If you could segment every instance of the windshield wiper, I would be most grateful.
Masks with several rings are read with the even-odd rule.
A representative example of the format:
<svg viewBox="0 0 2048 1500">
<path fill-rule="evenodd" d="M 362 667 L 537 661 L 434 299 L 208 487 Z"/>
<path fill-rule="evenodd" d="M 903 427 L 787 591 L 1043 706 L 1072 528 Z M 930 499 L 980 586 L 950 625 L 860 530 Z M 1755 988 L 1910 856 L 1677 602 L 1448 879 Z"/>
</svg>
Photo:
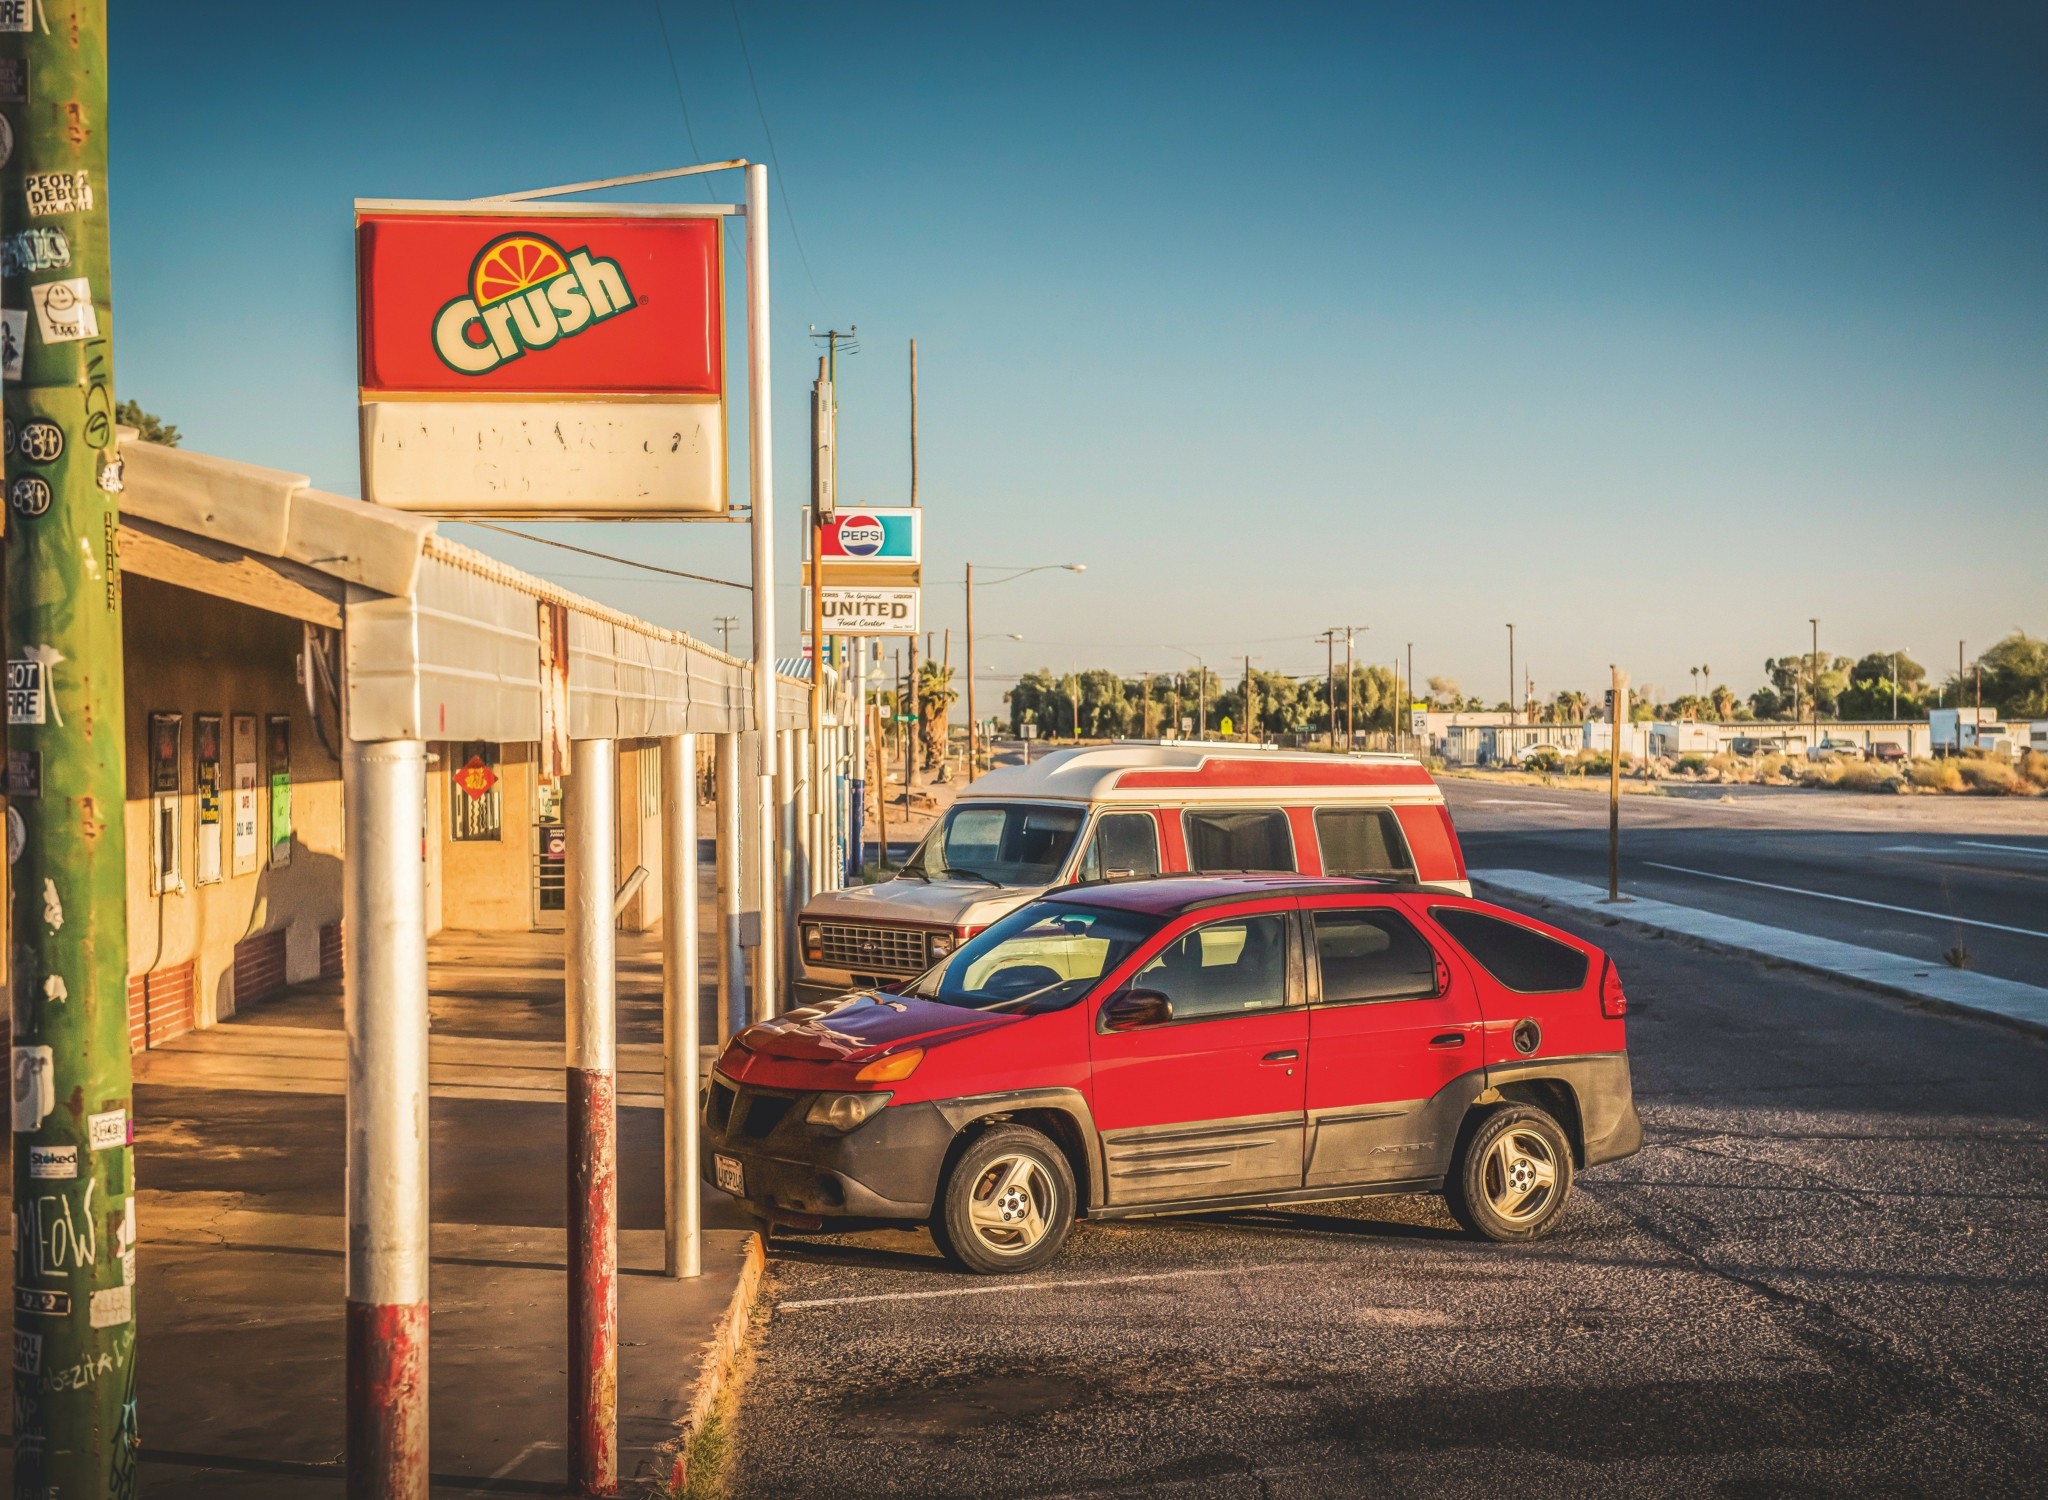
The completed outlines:
<svg viewBox="0 0 2048 1500">
<path fill-rule="evenodd" d="M 947 866 L 941 872 L 947 876 L 962 875 L 973 877 L 991 885 L 1000 887 L 1003 883 L 981 872 L 967 868 Z"/>
</svg>

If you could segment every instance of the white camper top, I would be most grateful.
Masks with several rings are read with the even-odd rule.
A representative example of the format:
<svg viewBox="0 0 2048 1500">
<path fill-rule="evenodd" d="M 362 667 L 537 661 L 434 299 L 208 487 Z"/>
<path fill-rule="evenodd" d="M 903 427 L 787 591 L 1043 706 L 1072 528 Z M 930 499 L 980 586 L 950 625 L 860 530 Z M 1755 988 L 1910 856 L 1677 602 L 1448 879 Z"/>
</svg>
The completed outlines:
<svg viewBox="0 0 2048 1500">
<path fill-rule="evenodd" d="M 1057 749 L 1033 760 L 1028 766 L 1005 766 L 986 773 L 961 792 L 957 800 L 1044 800 L 1084 804 L 1279 801 L 1290 800 L 1441 803 L 1442 794 L 1424 767 L 1414 757 L 1383 753 L 1327 754 L 1220 742 L 1128 742 Z"/>
</svg>

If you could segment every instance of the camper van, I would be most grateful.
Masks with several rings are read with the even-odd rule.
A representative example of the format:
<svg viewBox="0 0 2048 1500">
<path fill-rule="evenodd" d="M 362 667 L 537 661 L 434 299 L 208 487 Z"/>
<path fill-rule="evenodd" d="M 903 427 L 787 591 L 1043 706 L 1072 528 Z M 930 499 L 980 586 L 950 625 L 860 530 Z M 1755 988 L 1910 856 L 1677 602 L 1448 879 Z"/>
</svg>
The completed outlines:
<svg viewBox="0 0 2048 1500">
<path fill-rule="evenodd" d="M 1462 852 L 1440 789 L 1418 760 L 1389 754 L 1333 755 L 1206 743 L 1126 743 L 1058 750 L 1029 765 L 995 769 L 965 789 L 891 880 L 819 894 L 799 914 L 795 994 L 800 1003 L 918 975 L 987 925 L 1053 887 L 1175 873 L 1248 871 L 1380 877 L 1470 895 Z"/>
</svg>

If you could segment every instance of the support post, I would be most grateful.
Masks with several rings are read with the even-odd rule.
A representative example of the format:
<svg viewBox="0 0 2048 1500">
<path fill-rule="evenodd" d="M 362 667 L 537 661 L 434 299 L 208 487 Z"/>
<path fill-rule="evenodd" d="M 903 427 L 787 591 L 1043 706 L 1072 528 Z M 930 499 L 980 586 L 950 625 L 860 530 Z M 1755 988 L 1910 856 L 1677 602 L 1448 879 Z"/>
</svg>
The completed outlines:
<svg viewBox="0 0 2048 1500">
<path fill-rule="evenodd" d="M 616 741 L 607 740 L 573 740 L 564 808 L 567 827 L 565 994 L 566 1088 L 568 1123 L 568 1478 L 575 1493 L 605 1497 L 618 1492 L 617 1423 L 616 944 L 613 904 L 616 882 Z"/>
<path fill-rule="evenodd" d="M 13 1429 L 14 1494 L 67 1497 L 133 1493 L 137 1466 L 133 1107 L 129 1042 L 124 654 L 117 546 L 120 476 L 115 434 L 108 211 L 107 21 L 105 0 L 82 0 L 63 7 L 14 6 L 0 44 L 16 93 L 4 116 L 12 153 L 0 153 L 0 214 L 9 229 L 68 249 L 66 268 L 50 276 L 8 257 L 5 272 L 10 365 L 5 389 L 7 495 L 5 597 L 10 756 L 41 777 L 36 794 L 18 786 L 8 811 L 12 893 L 13 1085 L 12 1185 L 17 1247 Z M 30 206 L 28 182 L 55 185 Z"/>
<path fill-rule="evenodd" d="M 664 915 L 663 947 L 664 1005 L 665 1273 L 672 1277 L 695 1277 L 701 1272 L 701 1202 L 697 1183 L 698 1135 L 697 1105 L 700 1064 L 700 984 L 697 735 L 685 732 L 662 739 Z"/>
<path fill-rule="evenodd" d="M 1619 810 L 1621 794 L 1621 775 L 1620 771 L 1624 731 L 1629 719 L 1627 700 L 1628 674 L 1618 667 L 1611 667 L 1611 683 L 1614 708 L 1610 747 L 1610 779 L 1608 861 L 1608 901 L 1619 901 Z"/>
<path fill-rule="evenodd" d="M 965 566 L 965 659 L 966 677 L 965 692 L 968 760 L 965 781 L 971 783 L 978 774 L 977 746 L 978 736 L 975 683 L 974 589 L 973 564 L 969 561 Z"/>
<path fill-rule="evenodd" d="M 715 758 L 716 796 L 716 868 L 718 992 L 718 1040 L 721 1047 L 745 1024 L 745 962 L 740 940 L 740 914 L 742 907 L 742 870 L 741 735 L 735 731 L 716 735 Z"/>
<path fill-rule="evenodd" d="M 868 644 L 863 637 L 852 641 L 854 725 L 850 783 L 847 810 L 847 854 L 845 882 L 849 886 L 858 882 L 863 872 L 865 808 L 868 762 L 869 712 L 867 702 Z"/>
<path fill-rule="evenodd" d="M 770 809 L 776 858 L 771 865 L 772 903 L 781 920 L 771 926 L 763 916 L 762 951 L 775 950 L 782 982 L 770 992 L 778 1014 L 794 1005 L 794 956 L 797 950 L 795 916 L 802 903 L 800 880 L 802 853 L 797 812 L 797 782 L 801 764 L 798 755 L 799 730 L 780 730 L 774 737 L 778 774 L 771 784 L 773 796 Z"/>
<path fill-rule="evenodd" d="M 766 166 L 755 162 L 746 167 L 746 253 L 749 403 L 750 511 L 752 558 L 753 698 L 758 739 L 759 824 L 756 833 L 761 842 L 758 896 L 762 940 L 756 952 L 756 1012 L 761 1017 L 771 1014 L 779 993 L 778 970 L 775 835 L 773 784 L 776 771 L 777 688 L 775 652 L 773 537 L 774 506 L 769 277 L 768 190 Z"/>
<path fill-rule="evenodd" d="M 365 743 L 343 739 L 345 847 L 343 902 L 344 1016 L 347 1052 L 346 1153 L 346 1469 L 349 1500 L 426 1500 L 428 1491 L 429 1180 L 428 993 L 421 846 L 426 785 L 426 745 L 416 740 Z"/>
</svg>

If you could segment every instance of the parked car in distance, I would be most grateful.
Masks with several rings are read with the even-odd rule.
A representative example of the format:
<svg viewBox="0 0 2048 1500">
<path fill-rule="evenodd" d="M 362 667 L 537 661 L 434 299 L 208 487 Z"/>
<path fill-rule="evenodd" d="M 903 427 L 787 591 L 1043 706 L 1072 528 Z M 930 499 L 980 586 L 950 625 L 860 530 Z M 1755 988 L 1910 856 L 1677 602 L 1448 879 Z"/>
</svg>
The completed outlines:
<svg viewBox="0 0 2048 1500">
<path fill-rule="evenodd" d="M 965 788 L 891 880 L 818 893 L 799 912 L 792 972 L 797 999 L 807 1002 L 915 976 L 982 928 L 1049 889 L 1081 881 L 1225 870 L 1269 870 L 1307 874 L 1393 876 L 1469 895 L 1463 854 L 1440 788 L 1412 757 L 1383 754 L 1335 755 L 1209 742 L 1175 742 L 1067 748 L 981 776 Z"/>
<path fill-rule="evenodd" d="M 1868 754 L 1869 760 L 1889 764 L 1903 764 L 1909 759 L 1905 746 L 1893 741 L 1874 741 L 1870 747 Z"/>
<path fill-rule="evenodd" d="M 724 1049 L 706 1089 L 701 1172 L 764 1219 L 802 1229 L 887 1221 L 926 1223 L 944 1254 L 975 1273 L 1028 1272 L 1055 1255 L 1075 1221 L 1397 1193 L 1439 1192 L 1468 1231 L 1493 1240 L 1530 1240 L 1553 1226 L 1580 1170 L 1635 1153 L 1641 1145 L 1626 1047 L 1626 997 L 1614 964 L 1594 945 L 1515 912 L 1416 883 L 1283 875 L 1221 875 L 1107 882 L 1055 891 L 1006 915 L 898 990 L 865 990 L 745 1028 Z"/>
</svg>

